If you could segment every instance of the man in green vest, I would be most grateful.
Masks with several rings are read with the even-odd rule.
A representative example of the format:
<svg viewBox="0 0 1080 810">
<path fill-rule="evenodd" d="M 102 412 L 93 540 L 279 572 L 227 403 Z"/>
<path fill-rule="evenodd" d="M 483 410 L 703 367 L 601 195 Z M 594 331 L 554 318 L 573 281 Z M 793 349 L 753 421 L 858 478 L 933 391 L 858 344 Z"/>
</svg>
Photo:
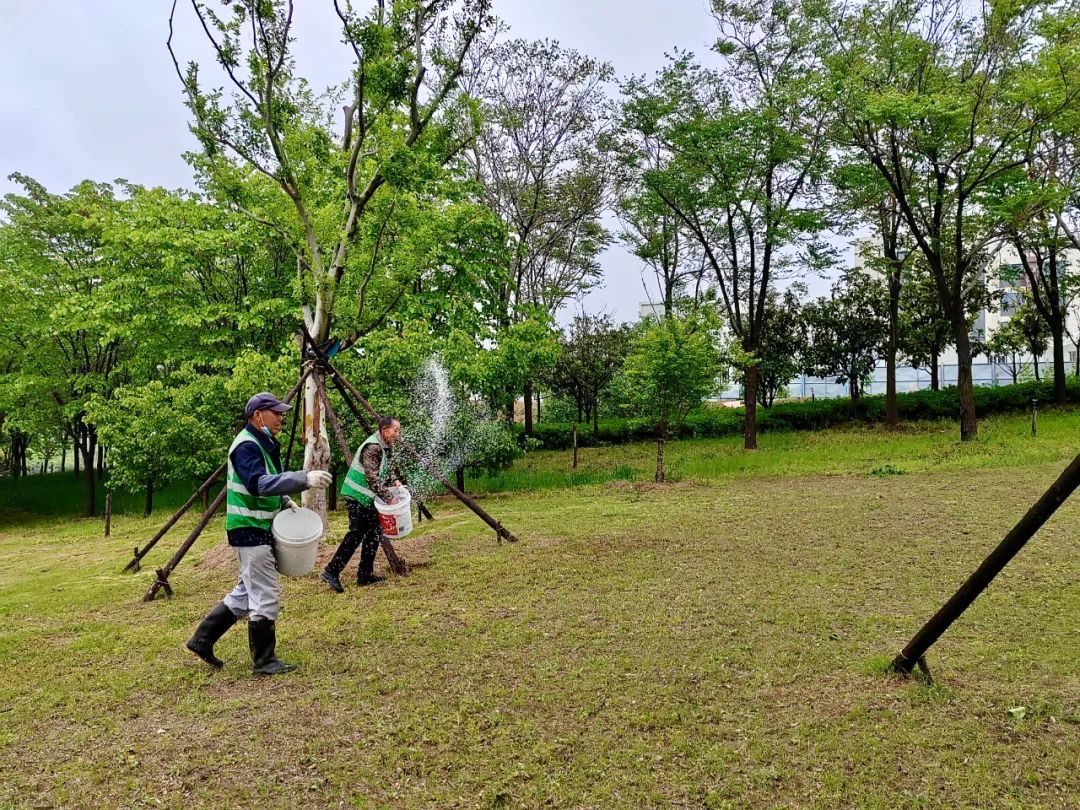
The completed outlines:
<svg viewBox="0 0 1080 810">
<path fill-rule="evenodd" d="M 385 416 L 380 419 L 378 431 L 367 438 L 357 450 L 341 490 L 349 516 L 349 530 L 333 557 L 321 574 L 322 579 L 338 594 L 344 591 L 339 576 L 359 546 L 361 553 L 357 576 L 357 585 L 362 586 L 382 581 L 385 578 L 374 575 L 373 566 L 381 534 L 379 518 L 372 499 L 376 496 L 385 503 L 393 504 L 396 500 L 389 490 L 389 486 L 400 486 L 401 475 L 391 452 L 400 434 L 400 423 L 393 417 Z"/>
<path fill-rule="evenodd" d="M 214 643 L 242 616 L 248 615 L 249 642 L 255 674 L 272 675 L 295 669 L 276 658 L 276 621 L 280 607 L 280 585 L 273 551 L 272 520 L 280 509 L 297 507 L 288 495 L 314 487 L 323 488 L 332 483 L 330 473 L 323 471 L 282 471 L 280 446 L 275 438 L 282 428 L 282 414 L 291 408 L 268 392 L 262 392 L 249 399 L 245 413 L 249 421 L 230 445 L 227 464 L 226 529 L 229 545 L 235 549 L 239 565 L 239 576 L 236 586 L 203 620 L 186 644 L 188 649 L 213 667 L 220 668 L 224 663 L 213 654 Z"/>
</svg>

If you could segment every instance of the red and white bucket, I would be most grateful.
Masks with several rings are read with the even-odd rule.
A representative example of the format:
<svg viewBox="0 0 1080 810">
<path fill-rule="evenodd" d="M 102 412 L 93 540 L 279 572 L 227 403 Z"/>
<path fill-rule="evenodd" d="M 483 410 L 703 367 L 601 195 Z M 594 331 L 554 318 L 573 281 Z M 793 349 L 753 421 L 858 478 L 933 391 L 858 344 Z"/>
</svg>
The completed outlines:
<svg viewBox="0 0 1080 810">
<path fill-rule="evenodd" d="M 401 538 L 409 534 L 413 528 L 411 513 L 411 495 L 408 489 L 404 487 L 390 487 L 389 490 L 396 500 L 394 504 L 388 504 L 376 496 L 373 501 L 379 517 L 381 530 L 385 537 L 392 540 Z"/>
</svg>

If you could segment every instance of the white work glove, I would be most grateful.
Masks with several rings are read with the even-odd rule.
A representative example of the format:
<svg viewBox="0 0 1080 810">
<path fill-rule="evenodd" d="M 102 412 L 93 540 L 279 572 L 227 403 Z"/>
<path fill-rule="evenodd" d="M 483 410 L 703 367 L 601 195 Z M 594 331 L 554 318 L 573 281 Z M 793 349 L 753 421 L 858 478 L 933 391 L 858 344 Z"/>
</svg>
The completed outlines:
<svg viewBox="0 0 1080 810">
<path fill-rule="evenodd" d="M 325 488 L 330 486 L 333 480 L 330 473 L 322 470 L 313 470 L 307 472 L 307 483 L 309 488 Z"/>
<path fill-rule="evenodd" d="M 283 497 L 283 506 L 294 512 L 296 512 L 299 508 L 298 504 L 287 495 Z"/>
</svg>

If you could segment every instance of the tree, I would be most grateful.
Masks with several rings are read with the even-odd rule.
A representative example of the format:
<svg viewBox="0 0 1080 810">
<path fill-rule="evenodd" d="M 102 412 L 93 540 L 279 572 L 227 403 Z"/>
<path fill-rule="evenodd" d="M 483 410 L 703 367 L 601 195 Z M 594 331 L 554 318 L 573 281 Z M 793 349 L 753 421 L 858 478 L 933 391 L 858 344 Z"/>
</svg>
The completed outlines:
<svg viewBox="0 0 1080 810">
<path fill-rule="evenodd" d="M 1000 178 L 989 201 L 990 209 L 1005 222 L 1005 236 L 1016 250 L 1020 260 L 1019 273 L 1012 272 L 1009 281 L 1017 282 L 1020 274 L 1026 279 L 1035 309 L 1048 326 L 1052 348 L 1055 401 L 1062 406 L 1067 401 L 1064 341 L 1070 306 L 1080 290 L 1080 272 L 1064 258 L 1069 247 L 1080 251 L 1080 243 L 1075 226 L 1080 184 L 1080 141 L 1076 132 L 1080 121 L 1080 106 L 1077 102 L 1077 87 L 1080 83 L 1080 46 L 1074 34 L 1080 24 L 1080 10 L 1074 5 L 1057 5 L 1054 14 L 1043 19 L 1040 31 L 1049 45 L 1039 51 L 1037 69 L 1030 78 L 1029 95 L 1033 133 L 1026 150 L 1026 162 Z"/>
<path fill-rule="evenodd" d="M 627 127 L 607 135 L 605 142 L 614 159 L 616 194 L 615 211 L 622 225 L 618 238 L 653 271 L 665 318 L 672 315 L 688 282 L 695 281 L 694 299 L 698 297 L 704 277 L 705 265 L 687 248 L 693 239 L 685 234 L 680 220 L 655 190 L 643 184 L 642 179 L 647 172 L 662 172 L 668 167 L 672 156 L 660 133 L 647 125 L 639 128 Z M 631 81 L 624 90 L 628 95 L 638 91 L 640 86 Z M 643 272 L 642 280 L 647 299 L 652 300 Z"/>
<path fill-rule="evenodd" d="M 986 14 L 957 2 L 936 3 L 919 0 L 877 0 L 851 9 L 837 6 L 828 9 L 826 25 L 834 37 L 829 65 L 835 100 L 838 146 L 859 151 L 881 175 L 895 199 L 906 228 L 928 266 L 942 308 L 951 325 L 957 353 L 961 438 L 966 441 L 977 436 L 968 299 L 984 268 L 987 250 L 1002 234 L 1000 221 L 987 215 L 981 196 L 1002 176 L 1026 162 L 1026 146 L 1044 120 L 1059 113 L 1066 101 L 1032 116 L 1027 83 L 1038 59 L 1039 44 L 1047 34 L 1067 35 L 1041 25 L 1054 11 L 1041 4 L 996 5 Z"/>
<path fill-rule="evenodd" d="M 903 220 L 896 198 L 892 195 L 880 174 L 858 153 L 848 150 L 839 161 L 834 172 L 834 183 L 838 197 L 836 205 L 841 208 L 840 220 L 851 219 L 860 224 L 868 224 L 875 233 L 876 241 L 865 241 L 860 248 L 867 267 L 876 271 L 885 279 L 887 292 L 888 337 L 884 350 L 886 366 L 885 424 L 894 428 L 899 425 L 896 372 L 901 340 L 901 295 L 905 278 L 905 265 L 911 251 L 903 227 Z"/>
<path fill-rule="evenodd" d="M 1023 337 L 1024 345 L 1028 352 L 1032 356 L 1034 375 L 1037 381 L 1041 379 L 1039 365 L 1040 359 L 1049 347 L 1051 332 L 1050 328 L 1033 302 L 1031 294 L 1023 297 L 1022 302 L 1010 319 L 1010 325 L 1014 325 L 1018 333 Z"/>
<path fill-rule="evenodd" d="M 1080 323 L 1074 333 L 1072 329 L 1067 329 L 1066 334 L 1074 347 L 1074 375 L 1080 377 Z"/>
<path fill-rule="evenodd" d="M 807 373 L 825 377 L 834 377 L 838 384 L 848 384 L 852 404 L 858 401 L 865 381 L 872 373 L 878 357 L 887 343 L 888 323 L 885 309 L 886 293 L 881 282 L 857 271 L 849 271 L 832 288 L 831 297 L 816 299 L 802 309 L 809 336 L 804 362 Z"/>
<path fill-rule="evenodd" d="M 1029 318 L 1025 331 L 1032 335 L 1032 346 L 1043 345 L 1040 355 L 1052 345 L 1055 401 L 1062 406 L 1067 402 L 1065 351 L 1064 345 L 1069 309 L 1080 288 L 1080 275 L 1067 259 L 1067 251 L 1071 245 L 1061 225 L 1063 220 L 1048 211 L 1060 207 L 1060 193 L 1054 186 L 1056 179 L 1051 172 L 1037 164 L 1005 178 L 998 188 L 994 209 L 1005 219 L 1007 239 L 1019 256 L 1019 265 L 1002 265 L 999 271 L 1000 279 L 1012 286 L 1027 286 L 1025 317 Z M 1037 379 L 1040 373 L 1037 360 L 1035 370 Z M 1045 341 L 1040 333 L 1045 330 Z"/>
<path fill-rule="evenodd" d="M 109 489 L 145 490 L 144 517 L 152 513 L 154 492 L 171 482 L 204 478 L 218 466 L 226 454 L 230 437 L 238 427 L 239 410 L 222 406 L 228 401 L 223 378 L 198 375 L 185 386 L 168 387 L 160 381 L 121 389 L 111 399 L 97 397 L 88 404 L 88 412 L 97 424 L 101 440 L 110 447 L 110 472 L 108 484 Z"/>
<path fill-rule="evenodd" d="M 759 356 L 756 366 L 759 374 L 758 403 L 765 408 L 770 408 L 779 392 L 800 372 L 800 359 L 806 352 L 806 335 L 802 299 L 806 294 L 806 286 L 800 283 L 794 283 L 781 294 L 771 290 L 766 305 Z M 735 363 L 736 381 L 746 384 L 743 370 L 748 365 Z"/>
<path fill-rule="evenodd" d="M 96 481 L 95 457 L 98 446 L 97 426 L 87 418 L 86 405 L 92 395 L 109 396 L 122 380 L 121 368 L 128 347 L 121 335 L 124 309 L 139 285 L 138 276 L 111 256 L 106 241 L 120 206 L 110 185 L 82 182 L 65 195 L 52 194 L 30 177 L 11 175 L 25 193 L 6 195 L 0 205 L 5 221 L 0 229 L 0 284 L 7 305 L 0 329 L 1 352 L 15 359 L 15 373 L 8 383 L 17 387 L 24 406 L 51 410 L 81 457 L 86 485 L 85 516 L 96 513 Z M 21 467 L 27 437 L 22 431 L 16 438 Z"/>
<path fill-rule="evenodd" d="M 472 142 L 477 124 L 475 107 L 466 96 L 455 92 L 468 50 L 489 21 L 490 0 L 379 1 L 366 15 L 354 11 L 351 3 L 333 3 L 354 62 L 344 91 L 346 98 L 343 132 L 332 131 L 334 92 L 317 98 L 296 71 L 292 56 L 294 3 L 290 0 L 193 1 L 193 7 L 231 94 L 205 87 L 201 66 L 193 61 L 181 69 L 171 37 L 175 0 L 170 20 L 169 48 L 193 118 L 192 129 L 203 147 L 196 164 L 215 194 L 266 227 L 288 246 L 296 261 L 305 328 L 319 345 L 327 341 L 337 317 L 346 348 L 381 326 L 422 274 L 440 270 L 439 256 L 426 225 L 444 214 L 444 202 L 458 194 L 443 167 Z M 321 371 L 314 372 L 305 389 L 305 467 L 327 469 L 331 453 L 318 393 Z M 325 514 L 325 492 L 305 492 L 304 501 Z"/>
<path fill-rule="evenodd" d="M 1010 374 L 1012 383 L 1017 384 L 1022 367 L 1019 357 L 1026 347 L 1027 341 L 1015 322 L 1011 319 L 999 326 L 986 342 L 986 351 L 990 362 L 1005 367 Z"/>
<path fill-rule="evenodd" d="M 921 254 L 909 255 L 906 265 L 907 272 L 901 292 L 899 305 L 900 329 L 899 350 L 909 365 L 916 369 L 925 369 L 929 372 L 931 390 L 940 390 L 940 358 L 952 343 L 952 326 L 942 309 L 935 285 Z M 984 287 L 973 288 L 969 306 L 971 310 L 981 307 L 987 296 Z"/>
<path fill-rule="evenodd" d="M 827 162 L 826 117 L 815 86 L 821 71 L 814 29 L 803 8 L 784 2 L 717 2 L 712 5 L 721 36 L 716 48 L 725 62 L 722 71 L 703 70 L 684 55 L 674 58 L 651 86 L 635 80 L 626 85 L 621 128 L 642 138 L 656 137 L 670 158 L 661 168 L 645 168 L 641 183 L 663 203 L 692 239 L 695 253 L 715 277 L 729 330 L 741 343 L 739 357 L 746 359 L 744 448 L 756 448 L 756 411 L 760 373 L 757 367 L 769 290 L 786 274 L 818 270 L 829 263 L 829 252 L 818 237 L 828 223 L 818 201 Z"/>
<path fill-rule="evenodd" d="M 599 432 L 599 405 L 601 394 L 622 368 L 629 350 L 629 330 L 623 326 L 616 326 L 609 316 L 581 314 L 575 317 L 559 342 L 559 357 L 545 375 L 545 380 L 554 394 L 571 398 L 575 401 L 578 422 L 591 417 L 594 436 Z"/>
<path fill-rule="evenodd" d="M 648 328 L 632 349 L 626 361 L 626 375 L 632 386 L 639 409 L 654 422 L 657 441 L 657 463 L 655 479 L 657 483 L 665 481 L 663 454 L 665 443 L 672 429 L 681 425 L 690 410 L 701 405 L 702 401 L 715 390 L 720 372 L 716 318 L 700 313 L 693 315 L 667 318 Z"/>
<path fill-rule="evenodd" d="M 502 218 L 512 235 L 510 278 L 500 283 L 496 295 L 501 307 L 500 326 L 527 316 L 526 307 L 553 317 L 566 301 L 596 286 L 602 274 L 597 258 L 611 240 L 600 219 L 606 204 L 609 170 L 605 156 L 598 146 L 609 104 L 604 89 L 612 74 L 611 66 L 549 41 L 514 40 L 475 52 L 465 80 L 467 89 L 478 98 L 484 121 L 477 139 L 464 156 L 473 175 L 480 183 L 485 203 Z M 526 436 L 532 433 L 533 378 L 523 380 Z"/>
</svg>

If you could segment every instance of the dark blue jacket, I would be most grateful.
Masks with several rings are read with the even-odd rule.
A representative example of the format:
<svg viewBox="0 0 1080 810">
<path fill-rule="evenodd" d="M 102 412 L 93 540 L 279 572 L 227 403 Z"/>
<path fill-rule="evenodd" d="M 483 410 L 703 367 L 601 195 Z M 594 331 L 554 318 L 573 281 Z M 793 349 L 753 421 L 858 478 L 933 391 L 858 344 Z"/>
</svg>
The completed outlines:
<svg viewBox="0 0 1080 810">
<path fill-rule="evenodd" d="M 254 437 L 270 458 L 279 472 L 273 475 L 267 468 L 262 452 L 252 442 L 241 442 L 231 454 L 231 462 L 236 473 L 252 495 L 279 495 L 295 493 L 306 489 L 306 473 L 302 471 L 286 472 L 281 469 L 281 449 L 278 441 L 250 423 L 245 426 L 246 431 Z M 254 528 L 240 528 L 227 531 L 229 546 L 246 547 L 271 544 L 273 539 L 271 532 Z"/>
</svg>

